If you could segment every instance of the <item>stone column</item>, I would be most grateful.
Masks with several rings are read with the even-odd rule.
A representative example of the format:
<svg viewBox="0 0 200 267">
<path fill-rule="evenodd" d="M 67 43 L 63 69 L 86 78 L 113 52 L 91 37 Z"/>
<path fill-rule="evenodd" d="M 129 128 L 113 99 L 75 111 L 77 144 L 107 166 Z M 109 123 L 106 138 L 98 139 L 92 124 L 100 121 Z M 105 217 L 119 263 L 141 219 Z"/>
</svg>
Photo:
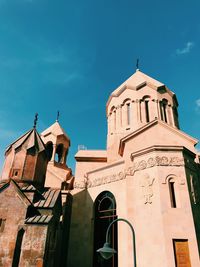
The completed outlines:
<svg viewBox="0 0 200 267">
<path fill-rule="evenodd" d="M 57 147 L 56 144 L 53 144 L 53 149 L 52 156 L 50 161 L 54 161 L 55 160 L 56 148 Z"/>
<path fill-rule="evenodd" d="M 116 130 L 118 133 L 121 126 L 120 116 L 121 114 L 120 115 L 121 111 L 121 108 L 119 104 L 116 109 Z"/>
<path fill-rule="evenodd" d="M 156 120 L 154 119 L 159 117 L 158 115 L 157 104 L 157 100 L 153 99 L 152 101 L 149 101 L 149 111 L 150 111 L 149 113 L 150 121 L 154 120 Z"/>
<path fill-rule="evenodd" d="M 63 146 L 63 151 L 60 163 L 63 164 L 65 164 L 65 157 L 67 149 L 64 147 Z"/>
<path fill-rule="evenodd" d="M 120 116 L 119 114 L 120 118 L 120 127 L 121 129 L 123 125 L 122 116 L 122 105 L 120 105 L 119 108 L 119 112 Z"/>
<path fill-rule="evenodd" d="M 175 127 L 175 123 L 174 119 L 173 108 L 171 104 L 169 107 L 169 111 L 171 119 L 171 125 Z"/>
<path fill-rule="evenodd" d="M 159 100 L 156 100 L 157 106 L 157 111 L 158 117 L 161 121 L 160 105 Z"/>
<path fill-rule="evenodd" d="M 136 129 L 137 125 L 137 105 L 136 101 L 132 100 L 131 107 L 131 125 L 132 129 Z"/>
<path fill-rule="evenodd" d="M 114 130 L 114 113 L 112 110 L 112 113 L 110 115 L 110 133 L 112 134 Z"/>
<path fill-rule="evenodd" d="M 141 117 L 141 122 L 144 123 L 146 122 L 145 105 L 145 102 L 144 101 L 140 101 L 140 105 Z"/>
<path fill-rule="evenodd" d="M 130 103 L 130 125 L 132 129 L 134 128 L 135 118 L 135 113 L 136 115 L 135 108 L 135 103 L 136 102 L 132 101 Z"/>
<path fill-rule="evenodd" d="M 140 100 L 137 99 L 136 102 L 136 104 L 137 108 L 136 106 L 137 112 L 137 121 L 138 127 L 141 122 L 141 113 Z"/>
<path fill-rule="evenodd" d="M 123 103 L 122 108 L 122 125 L 123 129 L 125 129 L 127 125 L 126 111 L 126 109 L 125 111 L 126 107 Z"/>
<path fill-rule="evenodd" d="M 107 119 L 107 129 L 109 135 L 111 132 L 111 116 L 112 115 L 108 114 Z"/>
<path fill-rule="evenodd" d="M 171 110 L 171 105 L 170 104 L 166 106 L 166 108 L 167 120 L 168 124 L 173 125 L 172 123 Z"/>
</svg>

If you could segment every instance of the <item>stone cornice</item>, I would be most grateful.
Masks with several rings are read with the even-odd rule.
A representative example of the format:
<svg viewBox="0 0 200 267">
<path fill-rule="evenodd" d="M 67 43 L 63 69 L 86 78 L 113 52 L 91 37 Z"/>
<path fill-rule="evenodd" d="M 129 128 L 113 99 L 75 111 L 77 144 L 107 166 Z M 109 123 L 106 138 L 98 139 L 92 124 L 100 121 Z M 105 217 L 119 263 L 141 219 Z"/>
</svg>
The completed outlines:
<svg viewBox="0 0 200 267">
<path fill-rule="evenodd" d="M 125 163 L 125 161 L 124 160 L 120 160 L 120 161 L 115 162 L 102 167 L 91 171 L 86 173 L 86 176 L 93 173 L 104 170 L 117 166 Z"/>
<path fill-rule="evenodd" d="M 169 152 L 173 152 L 177 151 L 175 152 L 183 151 L 185 153 L 191 155 L 194 159 L 196 155 L 192 152 L 183 146 L 166 146 L 156 145 L 154 146 L 148 147 L 144 149 L 131 153 L 131 160 L 132 160 L 136 157 L 147 154 L 153 152 L 162 151 Z"/>
<path fill-rule="evenodd" d="M 126 179 L 127 176 L 131 176 L 133 177 L 136 172 L 146 170 L 150 168 L 159 167 L 164 167 L 168 168 L 169 167 L 171 168 L 172 166 L 178 168 L 183 167 L 193 169 L 191 170 L 196 171 L 198 166 L 197 165 L 194 161 L 189 159 L 190 158 L 185 158 L 182 156 L 170 156 L 166 153 L 163 153 L 158 156 L 151 156 L 145 158 L 138 161 L 133 162 L 132 165 L 119 171 L 115 170 L 114 172 L 112 169 L 113 166 L 110 165 L 111 171 L 109 174 L 105 175 L 97 174 L 96 177 L 91 177 L 90 178 L 89 173 L 85 175 L 84 180 L 85 181 L 75 182 L 74 188 L 85 189 L 94 187 L 115 182 Z M 184 184 L 183 180 L 181 178 L 180 180 L 180 184 Z M 162 183 L 166 183 L 165 180 L 162 180 Z"/>
<path fill-rule="evenodd" d="M 166 123 L 158 119 L 156 119 L 148 123 L 142 127 L 135 131 L 129 134 L 120 140 L 119 150 L 118 151 L 119 155 L 123 156 L 124 149 L 125 145 L 125 143 L 133 138 L 138 135 L 152 127 L 158 124 L 159 124 L 164 127 L 182 137 L 186 139 L 195 145 L 198 143 L 198 140 L 188 135 L 182 131 L 169 125 Z"/>
</svg>

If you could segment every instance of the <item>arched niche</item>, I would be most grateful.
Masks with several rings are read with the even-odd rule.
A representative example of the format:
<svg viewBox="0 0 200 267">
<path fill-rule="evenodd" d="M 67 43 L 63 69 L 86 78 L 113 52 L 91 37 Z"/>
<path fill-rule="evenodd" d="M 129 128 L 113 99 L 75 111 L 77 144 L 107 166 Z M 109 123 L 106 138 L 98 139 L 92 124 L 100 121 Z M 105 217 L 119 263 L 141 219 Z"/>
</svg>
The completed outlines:
<svg viewBox="0 0 200 267">
<path fill-rule="evenodd" d="M 63 149 L 64 148 L 63 144 L 58 144 L 56 148 L 55 159 L 56 162 L 58 163 L 62 163 Z"/>
<path fill-rule="evenodd" d="M 52 142 L 48 142 L 46 145 L 46 150 L 48 161 L 50 161 L 52 157 L 53 149 L 53 143 Z"/>
<path fill-rule="evenodd" d="M 145 95 L 144 97 L 143 95 L 142 101 L 144 104 L 144 114 L 145 112 L 144 117 L 144 121 L 146 122 L 150 122 L 150 103 L 151 97 L 149 95 Z M 142 114 L 142 111 L 141 112 Z"/>
<path fill-rule="evenodd" d="M 21 249 L 23 238 L 25 231 L 22 227 L 18 232 L 17 235 L 15 246 L 14 254 L 13 258 L 12 267 L 19 267 L 19 266 L 20 259 Z"/>
</svg>

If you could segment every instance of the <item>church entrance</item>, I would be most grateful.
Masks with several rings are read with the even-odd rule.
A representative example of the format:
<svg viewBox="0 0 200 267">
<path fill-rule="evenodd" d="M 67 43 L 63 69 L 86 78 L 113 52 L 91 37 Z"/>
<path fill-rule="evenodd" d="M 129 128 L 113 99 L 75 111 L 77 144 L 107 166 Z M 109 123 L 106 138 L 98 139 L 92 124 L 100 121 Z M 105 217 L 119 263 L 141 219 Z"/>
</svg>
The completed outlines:
<svg viewBox="0 0 200 267">
<path fill-rule="evenodd" d="M 105 243 L 106 231 L 109 225 L 113 220 L 117 219 L 116 208 L 116 203 L 114 195 L 111 192 L 107 191 L 103 191 L 97 198 L 95 202 L 94 209 L 95 207 L 94 234 L 94 248 L 93 263 L 93 267 L 117 267 L 118 265 L 117 253 L 110 259 L 108 260 L 103 259 L 96 251 L 98 249 L 102 247 L 103 247 L 104 243 Z M 112 247 L 117 251 L 117 224 L 113 224 L 109 235 L 109 239 L 111 246 Z"/>
</svg>

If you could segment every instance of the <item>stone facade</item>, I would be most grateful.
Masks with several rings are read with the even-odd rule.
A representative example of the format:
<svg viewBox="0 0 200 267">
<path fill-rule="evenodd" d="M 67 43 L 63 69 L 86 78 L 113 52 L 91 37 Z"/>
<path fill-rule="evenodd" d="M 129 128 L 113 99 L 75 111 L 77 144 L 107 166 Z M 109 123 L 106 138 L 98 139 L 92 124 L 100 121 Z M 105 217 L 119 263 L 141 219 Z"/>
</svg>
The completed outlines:
<svg viewBox="0 0 200 267">
<path fill-rule="evenodd" d="M 5 161 L 0 184 L 0 266 L 5 267 L 106 267 L 133 267 L 134 256 L 138 267 L 200 267 L 199 255 L 200 247 L 200 226 L 199 222 L 200 214 L 200 173 L 199 156 L 195 148 L 198 141 L 179 129 L 178 112 L 178 102 L 174 93 L 163 84 L 137 70 L 134 74 L 115 90 L 109 97 L 106 107 L 108 127 L 106 150 L 79 150 L 75 156 L 76 160 L 75 178 L 66 162 L 70 143 L 70 139 L 57 121 L 39 135 L 34 127 L 7 148 L 5 155 Z M 117 252 L 112 258 L 106 261 L 95 251 L 104 245 L 107 227 L 116 219 L 123 219 L 117 223 L 112 224 L 108 237 L 108 242 L 114 247 Z M 136 253 L 133 253 L 133 241 L 130 227 L 123 220 L 127 221 L 134 227 Z"/>
<path fill-rule="evenodd" d="M 50 156 L 48 142 L 42 141 L 41 137 L 37 132 L 35 128 L 33 128 L 9 146 L 5 154 L 6 157 L 1 179 L 0 188 L 0 266 L 5 267 L 46 267 L 67 266 L 67 250 L 69 227 L 70 211 L 71 207 L 70 192 L 69 188 L 72 187 L 73 177 L 70 170 L 64 162 L 56 162 Z M 49 139 L 57 139 L 56 133 L 58 135 L 59 143 L 55 144 L 54 157 L 57 152 L 66 156 L 66 150 L 56 150 L 63 145 L 61 141 L 69 146 L 69 140 L 63 131 L 60 135 L 61 126 L 57 122 L 47 129 Z M 49 165 L 60 179 L 56 180 L 54 175 L 49 178 Z M 46 183 L 49 186 L 49 181 L 51 181 L 52 187 L 43 187 Z M 48 130 L 53 128 L 54 132 Z M 59 172 L 61 167 L 62 173 Z M 57 174 L 55 170 L 57 167 Z"/>
<path fill-rule="evenodd" d="M 132 235 L 129 227 L 122 222 L 116 223 L 117 231 L 113 228 L 111 242 L 117 251 L 117 256 L 107 262 L 97 255 L 96 249 L 103 246 L 105 239 L 106 229 L 109 223 L 115 218 L 122 218 L 128 220 L 132 225 L 135 231 L 136 255 L 137 266 L 142 267 L 152 266 L 157 267 L 181 267 L 200 266 L 199 256 L 200 244 L 199 218 L 200 210 L 198 205 L 200 184 L 199 159 L 194 146 L 198 143 L 196 139 L 191 137 L 179 129 L 178 114 L 177 110 L 178 104 L 175 94 L 162 84 L 138 70 L 111 94 L 106 106 L 108 124 L 107 147 L 106 151 L 78 151 L 76 155 L 76 168 L 74 190 L 72 191 L 73 197 L 72 217 L 71 221 L 68 260 L 70 267 L 80 266 L 89 267 L 116 267 L 133 266 L 133 258 Z M 81 260 L 84 256 L 87 260 L 83 264 Z"/>
</svg>

